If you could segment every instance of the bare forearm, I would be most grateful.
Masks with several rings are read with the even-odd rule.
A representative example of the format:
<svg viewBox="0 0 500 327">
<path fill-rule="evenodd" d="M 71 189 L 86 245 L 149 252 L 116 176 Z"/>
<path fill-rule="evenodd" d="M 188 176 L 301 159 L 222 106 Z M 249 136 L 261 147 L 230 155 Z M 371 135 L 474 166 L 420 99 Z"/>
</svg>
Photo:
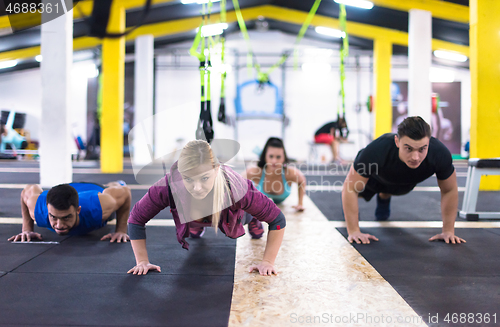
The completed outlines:
<svg viewBox="0 0 500 327">
<path fill-rule="evenodd" d="M 458 190 L 456 189 L 445 193 L 441 193 L 441 209 L 443 224 L 443 229 L 442 227 L 443 232 L 450 232 L 454 233 L 454 225 L 457 213 L 458 207 Z"/>
<path fill-rule="evenodd" d="M 138 240 L 132 240 L 130 241 L 132 246 L 136 261 L 136 264 L 139 264 L 141 262 L 149 262 L 149 260 L 146 245 L 146 239 L 142 239 Z"/>
<path fill-rule="evenodd" d="M 117 217 L 116 232 L 128 233 L 127 232 L 127 224 L 129 216 L 131 204 L 131 196 L 129 196 L 122 206 L 116 211 Z"/>
<path fill-rule="evenodd" d="M 129 211 L 127 210 L 121 213 L 119 209 L 116 213 L 117 213 L 117 221 L 116 225 L 115 232 L 118 232 L 127 233 L 127 223 L 129 214 L 128 213 Z"/>
<path fill-rule="evenodd" d="M 21 205 L 22 217 L 23 221 L 22 226 L 22 231 L 25 232 L 33 231 L 34 229 L 34 223 L 33 219 L 32 219 L 28 208 L 23 199 L 24 191 L 23 191 L 21 195 L 21 202 L 20 200 Z"/>
<path fill-rule="evenodd" d="M 283 239 L 285 228 L 284 228 L 280 230 L 273 230 L 268 233 L 266 246 L 263 258 L 263 262 L 264 261 L 268 262 L 274 265 L 274 263 L 278 253 Z"/>
<path fill-rule="evenodd" d="M 349 234 L 360 231 L 359 224 L 359 218 L 358 193 L 352 190 L 343 189 L 342 194 L 342 203 L 347 230 Z"/>
<path fill-rule="evenodd" d="M 306 188 L 306 182 L 302 183 L 298 186 L 298 205 L 302 206 L 303 204 L 303 199 L 305 194 Z"/>
</svg>

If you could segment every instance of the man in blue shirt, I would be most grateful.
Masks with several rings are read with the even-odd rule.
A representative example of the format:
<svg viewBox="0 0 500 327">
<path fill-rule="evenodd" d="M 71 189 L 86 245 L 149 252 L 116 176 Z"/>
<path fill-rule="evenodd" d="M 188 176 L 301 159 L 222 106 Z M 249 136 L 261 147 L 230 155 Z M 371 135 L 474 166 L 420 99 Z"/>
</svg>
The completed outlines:
<svg viewBox="0 0 500 327">
<path fill-rule="evenodd" d="M 58 185 L 47 191 L 43 191 L 39 185 L 26 185 L 21 194 L 21 206 L 23 222 L 22 227 L 22 232 L 9 238 L 9 241 L 30 241 L 34 239 L 42 239 L 41 235 L 33 231 L 35 221 L 39 227 L 45 227 L 61 235 L 83 235 L 105 226 L 110 219 L 115 217 L 111 215 L 116 212 L 116 229 L 114 233 L 110 233 L 102 237 L 101 240 L 110 239 L 110 242 L 126 242 L 130 239 L 127 234 L 127 224 L 131 203 L 131 192 L 124 182 L 111 182 L 104 188 L 99 185 L 91 183 L 75 183 Z"/>
</svg>

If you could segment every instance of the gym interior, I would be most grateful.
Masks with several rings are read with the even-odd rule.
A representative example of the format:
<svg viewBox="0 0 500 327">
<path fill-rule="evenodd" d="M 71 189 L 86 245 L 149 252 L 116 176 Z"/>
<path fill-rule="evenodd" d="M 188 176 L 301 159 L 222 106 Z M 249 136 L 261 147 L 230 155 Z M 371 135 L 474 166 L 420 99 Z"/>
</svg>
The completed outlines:
<svg viewBox="0 0 500 327">
<path fill-rule="evenodd" d="M 500 264 L 496 251 L 500 245 L 500 149 L 499 139 L 500 77 L 500 1 L 482 0 L 48 0 L 16 1 L 0 0 L 0 326 L 483 326 L 500 326 Z M 40 239 L 13 241 L 11 237 L 26 230 L 23 196 L 28 185 L 36 184 L 45 191 L 64 183 L 94 183 L 102 186 L 117 180 L 131 191 L 131 210 L 176 164 L 189 141 L 207 140 L 219 162 L 247 178 L 247 172 L 266 155 L 266 141 L 272 137 L 282 140 L 289 166 L 305 180 L 292 184 L 289 196 L 277 206 L 286 218 L 282 243 L 273 266 L 278 273 L 266 277 L 248 268 L 259 263 L 270 239 L 267 224 L 260 239 L 247 234 L 233 239 L 208 226 L 202 237 L 189 237 L 189 252 L 179 245 L 178 224 L 171 210 L 163 210 L 147 223 L 147 247 L 150 262 L 162 267 L 141 276 L 127 273 L 136 263 L 131 243 L 101 241 L 103 236 L 117 229 L 118 219 L 110 219 L 105 226 L 80 236 L 63 235 L 34 224 Z M 378 200 L 358 200 L 359 229 L 376 237 L 367 244 L 351 239 L 345 217 L 345 184 L 362 150 L 387 133 L 397 134 L 406 118 L 418 116 L 430 126 L 430 138 L 443 144 L 451 155 L 457 200 L 448 206 L 438 172 L 418 183 L 409 193 L 391 197 L 390 218 L 377 219 Z M 451 229 L 465 243 L 428 239 L 441 232 L 452 207 Z M 317 141 L 318 130 L 329 122 L 336 122 L 332 144 Z"/>
</svg>

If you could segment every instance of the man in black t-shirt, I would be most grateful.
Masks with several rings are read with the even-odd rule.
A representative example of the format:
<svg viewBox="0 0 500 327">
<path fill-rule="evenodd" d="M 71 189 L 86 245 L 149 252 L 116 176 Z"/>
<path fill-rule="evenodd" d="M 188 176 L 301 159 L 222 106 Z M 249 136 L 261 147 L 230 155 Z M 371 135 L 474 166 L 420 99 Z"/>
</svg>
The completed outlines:
<svg viewBox="0 0 500 327">
<path fill-rule="evenodd" d="M 387 220 L 390 215 L 390 199 L 392 195 L 401 195 L 409 193 L 418 184 L 436 173 L 441 194 L 441 207 L 443 224 L 442 233 L 431 237 L 429 241 L 441 239 L 448 243 L 460 243 L 466 241 L 454 235 L 454 225 L 458 204 L 458 190 L 455 170 L 452 161 L 451 153 L 440 141 L 432 137 L 430 127 L 421 117 L 408 117 L 399 125 L 397 134 L 384 134 L 372 142 L 365 148 L 359 151 L 344 183 L 342 193 L 342 202 L 347 228 L 349 242 L 369 244 L 371 240 L 379 241 L 375 236 L 361 232 L 359 228 L 359 215 L 358 197 L 362 197 L 368 202 L 375 194 L 377 198 L 376 220 L 380 221 Z"/>
</svg>

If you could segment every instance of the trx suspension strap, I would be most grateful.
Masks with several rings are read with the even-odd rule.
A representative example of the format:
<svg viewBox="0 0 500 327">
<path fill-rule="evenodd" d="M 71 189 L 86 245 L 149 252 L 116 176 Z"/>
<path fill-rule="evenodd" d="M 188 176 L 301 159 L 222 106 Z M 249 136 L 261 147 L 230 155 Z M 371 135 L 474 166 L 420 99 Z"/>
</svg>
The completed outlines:
<svg viewBox="0 0 500 327">
<path fill-rule="evenodd" d="M 200 63 L 199 67 L 201 87 L 201 107 L 199 119 L 196 132 L 196 139 L 203 139 L 210 143 L 214 139 L 213 123 L 211 115 L 210 96 L 210 72 L 209 68 L 211 67 L 210 58 L 210 51 L 205 51 L 206 38 L 201 34 L 205 19 L 205 4 L 202 4 L 202 21 L 192 46 L 190 50 L 190 54 L 198 59 Z M 209 0 L 208 7 L 209 15 L 212 3 L 211 0 Z M 201 42 L 201 52 L 196 51 Z M 207 81 L 205 85 L 205 79 L 207 76 Z"/>
<path fill-rule="evenodd" d="M 221 73 L 221 82 L 220 103 L 218 115 L 218 121 L 229 125 L 229 121 L 226 119 L 225 110 L 225 82 L 226 78 L 225 59 L 225 30 L 224 30 L 220 39 L 221 45 L 221 64 L 224 69 Z M 226 23 L 226 0 L 221 0 L 220 5 L 220 17 L 221 23 Z"/>
<path fill-rule="evenodd" d="M 321 0 L 316 0 L 311 9 L 306 19 L 303 24 L 295 41 L 294 46 L 294 68 L 296 69 L 298 65 L 298 45 L 302 39 L 310 24 L 315 15 L 316 12 L 321 2 Z"/>
<path fill-rule="evenodd" d="M 346 26 L 346 12 L 344 4 L 340 4 L 340 12 L 339 16 L 340 28 L 342 32 L 340 52 L 340 93 L 342 112 L 342 119 L 344 123 L 343 126 L 339 126 L 340 133 L 343 138 L 347 138 L 349 132 L 345 118 L 345 59 L 348 55 L 348 50 L 349 46 L 348 41 L 348 36 Z M 337 106 L 337 122 L 339 122 L 341 117 L 340 106 Z"/>
<path fill-rule="evenodd" d="M 246 42 L 248 51 L 247 58 L 247 67 L 250 72 L 252 65 L 256 69 L 257 75 L 257 79 L 261 88 L 264 84 L 269 82 L 269 77 L 270 73 L 280 66 L 287 60 L 291 53 L 283 54 L 277 63 L 270 67 L 267 72 L 263 72 L 260 70 L 260 66 L 255 59 L 253 51 L 251 47 L 250 40 L 248 33 L 239 5 L 238 0 L 232 0 L 238 22 L 241 31 Z M 295 48 L 295 52 L 297 55 L 297 46 L 300 42 L 308 28 L 322 0 L 316 0 L 311 9 L 304 23 L 303 24 L 294 44 Z"/>
</svg>

